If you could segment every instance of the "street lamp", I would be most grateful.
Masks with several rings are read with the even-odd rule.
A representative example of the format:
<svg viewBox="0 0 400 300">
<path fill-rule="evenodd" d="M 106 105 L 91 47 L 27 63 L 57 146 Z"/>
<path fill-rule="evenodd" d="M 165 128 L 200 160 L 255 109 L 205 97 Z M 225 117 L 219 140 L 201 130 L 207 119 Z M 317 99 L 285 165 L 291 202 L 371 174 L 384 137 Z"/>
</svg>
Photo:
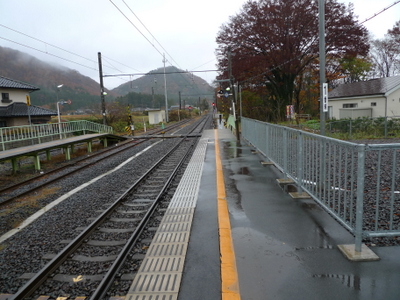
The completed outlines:
<svg viewBox="0 0 400 300">
<path fill-rule="evenodd" d="M 60 110 L 59 105 L 60 101 L 59 103 L 59 92 L 60 88 L 64 85 L 62 84 L 57 86 L 57 109 L 58 119 L 58 123 L 60 139 L 62 139 L 61 126 Z"/>
</svg>

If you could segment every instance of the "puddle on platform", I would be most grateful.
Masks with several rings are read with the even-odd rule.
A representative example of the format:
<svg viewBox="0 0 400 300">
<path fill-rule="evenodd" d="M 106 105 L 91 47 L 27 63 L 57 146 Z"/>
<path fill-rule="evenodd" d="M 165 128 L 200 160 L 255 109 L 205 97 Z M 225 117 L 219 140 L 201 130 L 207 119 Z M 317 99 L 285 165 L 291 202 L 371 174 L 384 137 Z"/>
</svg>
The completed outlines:
<svg viewBox="0 0 400 300">
<path fill-rule="evenodd" d="M 233 203 L 235 204 L 233 208 L 235 209 L 230 212 L 234 213 L 238 213 L 242 214 L 244 210 L 241 201 L 242 201 L 242 197 L 240 192 L 237 188 L 235 181 L 233 181 L 235 180 L 224 183 L 226 184 L 227 194 L 228 192 L 229 196 L 228 198 L 234 201 Z M 229 178 L 233 179 L 234 176 L 232 172 L 231 173 L 229 177 Z"/>
<path fill-rule="evenodd" d="M 320 246 L 316 247 L 312 246 L 308 247 L 297 247 L 294 249 L 300 251 L 303 250 L 310 250 L 327 249 L 332 249 L 336 248 L 331 245 L 326 245 L 324 246 Z"/>
<path fill-rule="evenodd" d="M 330 279 L 336 279 L 340 280 L 342 284 L 359 291 L 360 289 L 361 291 L 361 280 L 360 276 L 351 274 L 352 275 L 340 274 L 316 274 L 312 275 L 313 278 Z"/>
<path fill-rule="evenodd" d="M 242 148 L 238 146 L 240 146 L 240 144 L 238 145 L 237 141 L 228 141 L 223 143 L 225 152 L 228 159 L 240 157 L 242 153 Z"/>
<path fill-rule="evenodd" d="M 304 208 L 312 210 L 319 209 L 319 207 L 316 203 L 308 202 L 303 202 L 302 204 L 301 202 L 301 207 Z"/>
<path fill-rule="evenodd" d="M 243 175 L 249 175 L 250 173 L 250 169 L 249 171 L 248 167 L 241 167 L 237 173 Z"/>
</svg>

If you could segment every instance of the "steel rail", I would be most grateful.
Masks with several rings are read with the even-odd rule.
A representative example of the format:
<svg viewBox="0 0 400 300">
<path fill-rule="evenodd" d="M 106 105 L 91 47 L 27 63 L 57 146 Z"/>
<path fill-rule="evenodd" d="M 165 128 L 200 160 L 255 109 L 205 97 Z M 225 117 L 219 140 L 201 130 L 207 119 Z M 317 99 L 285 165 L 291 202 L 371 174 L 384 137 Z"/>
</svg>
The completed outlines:
<svg viewBox="0 0 400 300">
<path fill-rule="evenodd" d="M 13 201 L 18 198 L 25 196 L 46 186 L 57 181 L 62 179 L 83 169 L 96 164 L 112 156 L 122 152 L 130 149 L 144 142 L 146 140 L 136 140 L 136 142 L 129 146 L 118 150 L 111 153 L 93 162 L 86 164 L 71 171 L 65 174 L 60 175 L 40 184 L 36 186 L 0 202 L 0 205 L 7 204 Z M 17 188 L 31 183 L 36 181 L 41 180 L 48 176 L 72 167 L 88 160 L 104 154 L 111 151 L 115 150 L 115 148 L 111 148 L 104 151 L 98 152 L 92 155 L 83 158 L 58 168 L 54 169 L 43 174 L 16 184 L 7 188 L 0 190 L 0 194 L 4 195 L 5 191 L 11 191 L 17 189 Z M 128 142 L 132 144 L 132 141 Z"/>
<path fill-rule="evenodd" d="M 91 166 L 121 152 L 125 151 L 142 143 L 148 139 L 141 140 L 139 135 L 137 140 L 135 138 L 135 142 L 131 141 L 125 144 L 132 143 L 133 144 L 125 148 L 114 151 L 115 148 L 105 149 L 102 151 L 94 153 L 81 159 L 76 160 L 68 164 L 49 171 L 45 173 L 26 180 L 0 190 L 0 195 L 4 195 L 8 192 L 12 191 L 22 186 L 32 183 L 36 181 L 41 180 L 50 175 L 64 170 L 65 169 L 70 168 L 83 162 L 101 155 L 103 155 L 108 152 L 115 151 L 106 156 L 96 161 L 77 168 L 68 173 L 58 176 L 34 187 L 30 189 L 20 193 L 5 200 L 0 201 L 0 205 L 4 205 L 10 203 L 16 199 L 25 196 L 46 186 L 57 181 L 62 179 L 83 169 L 89 166 Z M 166 131 L 170 131 L 188 122 L 184 120 L 170 126 L 166 129 L 158 129 L 149 134 L 154 135 L 161 132 Z"/>
<path fill-rule="evenodd" d="M 135 188 L 155 169 L 178 148 L 180 144 L 182 144 L 185 139 L 183 139 L 166 154 L 162 157 L 144 174 L 120 196 L 112 205 L 99 216 L 82 232 L 36 274 L 20 289 L 13 295 L 12 295 L 10 299 L 17 300 L 21 300 L 32 295 L 49 276 L 64 262 L 69 258 L 90 235 L 120 204 L 128 194 Z"/>
<path fill-rule="evenodd" d="M 95 291 L 89 298 L 91 300 L 103 299 L 106 295 L 107 292 L 113 283 L 114 280 L 126 260 L 129 253 L 133 248 L 141 234 L 145 228 L 150 219 L 161 200 L 163 196 L 171 184 L 174 178 L 181 167 L 190 153 L 196 143 L 193 143 L 179 162 L 167 180 L 164 186 L 149 209 L 124 247 L 108 271 L 105 275 Z"/>
</svg>

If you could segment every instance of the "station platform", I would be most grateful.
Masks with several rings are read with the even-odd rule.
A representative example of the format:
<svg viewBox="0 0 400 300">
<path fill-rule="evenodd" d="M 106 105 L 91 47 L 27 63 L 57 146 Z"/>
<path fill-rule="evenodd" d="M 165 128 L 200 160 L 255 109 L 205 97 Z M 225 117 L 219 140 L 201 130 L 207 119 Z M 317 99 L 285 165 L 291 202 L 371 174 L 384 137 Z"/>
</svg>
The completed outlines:
<svg viewBox="0 0 400 300">
<path fill-rule="evenodd" d="M 29 146 L 15 148 L 3 151 L 0 151 L 0 162 L 7 161 L 11 161 L 12 166 L 14 173 L 17 169 L 16 159 L 22 157 L 27 156 L 31 156 L 34 158 L 33 161 L 36 171 L 41 169 L 39 155 L 46 152 L 47 160 L 51 159 L 50 151 L 54 149 L 64 149 L 66 160 L 70 160 L 70 156 L 73 149 L 74 145 L 81 143 L 87 143 L 88 152 L 91 152 L 92 142 L 95 140 L 103 140 L 106 148 L 108 140 L 118 140 L 116 141 L 126 140 L 126 137 L 118 136 L 113 134 L 105 133 L 97 133 L 93 134 L 88 134 L 65 138 L 37 144 L 33 144 Z"/>
<path fill-rule="evenodd" d="M 151 244 L 148 253 L 155 253 L 161 248 L 168 248 L 165 261 L 145 261 L 129 293 L 124 299 L 134 300 L 143 299 L 167 299 L 192 300 L 235 299 L 252 300 L 275 299 L 283 300 L 302 299 L 400 299 L 400 271 L 400 247 L 372 247 L 373 251 L 380 257 L 380 261 L 366 262 L 349 261 L 338 249 L 337 245 L 354 243 L 354 237 L 335 221 L 311 199 L 293 199 L 276 182 L 283 175 L 272 165 L 261 164 L 266 159 L 255 152 L 253 148 L 243 141 L 239 142 L 229 130 L 220 123 L 217 129 L 205 131 L 198 147 L 202 148 L 188 167 L 197 166 L 198 172 L 191 171 L 180 188 L 181 194 L 176 196 L 166 222 L 160 225 L 163 236 L 169 235 L 180 242 L 179 246 L 162 247 L 156 242 Z M 156 272 L 151 275 L 147 268 L 151 265 L 156 267 Z M 173 226 L 178 219 L 185 220 L 185 225 Z"/>
</svg>

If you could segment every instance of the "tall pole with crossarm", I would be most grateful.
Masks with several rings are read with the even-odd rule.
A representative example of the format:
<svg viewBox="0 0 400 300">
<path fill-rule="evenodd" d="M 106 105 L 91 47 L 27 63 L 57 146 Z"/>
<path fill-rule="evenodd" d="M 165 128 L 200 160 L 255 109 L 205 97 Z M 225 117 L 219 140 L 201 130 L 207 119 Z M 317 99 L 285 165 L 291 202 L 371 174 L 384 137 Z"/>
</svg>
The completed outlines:
<svg viewBox="0 0 400 300">
<path fill-rule="evenodd" d="M 232 74 L 232 61 L 231 57 L 232 55 L 231 48 L 232 47 L 228 46 L 228 69 L 230 85 L 232 90 L 232 94 L 233 98 L 232 103 L 232 112 L 235 119 L 236 135 L 238 141 L 240 141 L 239 124 L 238 116 L 236 116 L 236 93 L 234 83 L 234 78 Z"/>
<path fill-rule="evenodd" d="M 105 100 L 105 94 L 106 94 L 104 90 L 103 78 L 102 65 L 101 54 L 102 53 L 98 52 L 98 56 L 99 72 L 100 82 L 101 100 L 101 107 L 103 119 L 103 124 L 106 125 L 106 117 Z"/>
<path fill-rule="evenodd" d="M 164 85 L 165 101 L 165 105 L 166 123 L 170 122 L 169 121 L 168 110 L 168 101 L 167 90 L 166 73 L 165 62 L 166 64 L 165 54 L 163 54 L 164 71 Z"/>
<path fill-rule="evenodd" d="M 319 72 L 320 78 L 320 134 L 324 136 L 325 134 L 325 114 L 323 97 L 324 93 L 324 84 L 326 80 L 325 75 L 325 59 L 326 61 L 325 52 L 325 0 L 319 0 L 319 52 L 320 68 Z"/>
</svg>

